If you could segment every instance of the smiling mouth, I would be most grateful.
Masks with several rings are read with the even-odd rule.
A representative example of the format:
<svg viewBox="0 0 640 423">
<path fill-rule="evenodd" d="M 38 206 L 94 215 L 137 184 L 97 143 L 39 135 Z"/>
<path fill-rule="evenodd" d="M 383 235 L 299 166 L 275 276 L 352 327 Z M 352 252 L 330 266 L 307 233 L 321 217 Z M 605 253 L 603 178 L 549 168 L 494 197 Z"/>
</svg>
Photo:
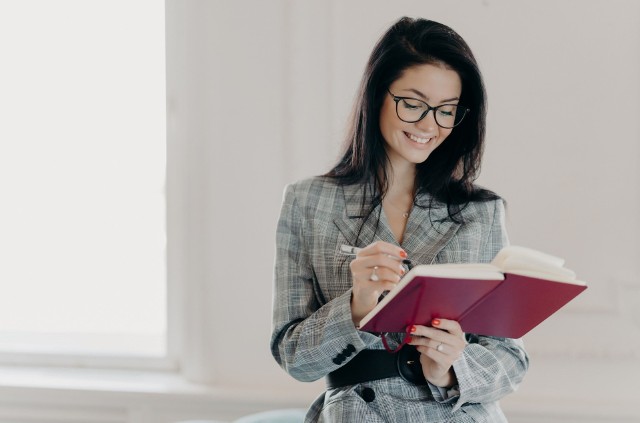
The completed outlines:
<svg viewBox="0 0 640 423">
<path fill-rule="evenodd" d="M 407 137 L 411 140 L 419 144 L 425 144 L 431 140 L 433 139 L 433 137 L 423 138 L 422 138 L 406 132 L 404 132 Z"/>
</svg>

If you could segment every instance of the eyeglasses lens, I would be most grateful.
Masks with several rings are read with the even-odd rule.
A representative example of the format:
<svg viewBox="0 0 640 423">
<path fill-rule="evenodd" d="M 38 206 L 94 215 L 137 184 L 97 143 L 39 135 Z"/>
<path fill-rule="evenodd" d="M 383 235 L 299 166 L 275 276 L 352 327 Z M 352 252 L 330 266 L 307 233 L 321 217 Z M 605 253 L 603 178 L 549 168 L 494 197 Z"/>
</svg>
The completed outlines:
<svg viewBox="0 0 640 423">
<path fill-rule="evenodd" d="M 406 122 L 416 122 L 424 118 L 429 110 L 429 106 L 425 103 L 419 100 L 407 98 L 402 98 L 396 104 L 396 110 L 399 118 Z M 443 128 L 453 128 L 461 122 L 466 112 L 466 109 L 453 104 L 444 104 L 431 109 L 435 117 L 436 123 Z"/>
</svg>

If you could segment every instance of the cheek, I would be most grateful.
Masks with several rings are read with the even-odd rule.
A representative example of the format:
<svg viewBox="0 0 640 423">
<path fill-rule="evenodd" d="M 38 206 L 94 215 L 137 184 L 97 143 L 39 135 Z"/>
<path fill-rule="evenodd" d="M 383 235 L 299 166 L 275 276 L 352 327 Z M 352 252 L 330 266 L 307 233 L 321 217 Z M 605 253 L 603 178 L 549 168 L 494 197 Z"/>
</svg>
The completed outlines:
<svg viewBox="0 0 640 423">
<path fill-rule="evenodd" d="M 390 134 L 395 128 L 397 119 L 395 113 L 395 109 L 390 107 L 386 102 L 381 109 L 379 121 L 379 124 L 382 135 L 387 139 Z"/>
<path fill-rule="evenodd" d="M 380 118 L 382 119 L 389 116 L 392 112 L 395 116 L 395 109 L 396 103 L 390 98 L 385 98 L 382 102 L 380 112 Z"/>
</svg>

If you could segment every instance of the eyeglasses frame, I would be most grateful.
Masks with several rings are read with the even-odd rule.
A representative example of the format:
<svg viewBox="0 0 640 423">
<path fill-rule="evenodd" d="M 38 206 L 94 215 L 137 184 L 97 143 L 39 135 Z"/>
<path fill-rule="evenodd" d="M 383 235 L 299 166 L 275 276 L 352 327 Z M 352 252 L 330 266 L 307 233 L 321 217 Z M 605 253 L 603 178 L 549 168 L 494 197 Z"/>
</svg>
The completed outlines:
<svg viewBox="0 0 640 423">
<path fill-rule="evenodd" d="M 470 109 L 459 105 L 460 104 L 442 104 L 438 106 L 433 107 L 429 105 L 429 104 L 422 100 L 411 97 L 404 97 L 395 95 L 388 89 L 388 93 L 392 96 L 393 100 L 396 104 L 396 114 L 399 119 L 404 122 L 409 123 L 415 123 L 420 121 L 426 117 L 429 112 L 433 110 L 434 116 L 434 120 L 439 127 L 446 129 L 452 129 L 459 125 L 463 120 L 467 113 L 471 111 Z M 402 119 L 399 114 L 398 109 L 398 105 L 400 100 L 405 100 L 405 99 L 417 101 L 423 103 L 427 106 L 427 110 L 423 112 L 421 116 L 417 120 L 409 121 Z M 464 113 L 462 117 L 456 124 L 450 127 L 444 126 L 439 123 L 437 119 L 435 114 L 439 108 L 443 107 L 446 106 L 455 106 L 462 109 Z"/>
</svg>

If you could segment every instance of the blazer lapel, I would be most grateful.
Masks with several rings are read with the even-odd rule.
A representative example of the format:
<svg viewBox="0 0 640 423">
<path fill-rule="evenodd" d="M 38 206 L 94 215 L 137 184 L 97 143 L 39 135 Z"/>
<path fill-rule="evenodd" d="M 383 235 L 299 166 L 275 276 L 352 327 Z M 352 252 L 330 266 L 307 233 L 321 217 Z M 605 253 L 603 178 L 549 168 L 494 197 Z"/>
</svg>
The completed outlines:
<svg viewBox="0 0 640 423">
<path fill-rule="evenodd" d="M 417 199 L 416 204 L 413 208 L 406 226 L 405 235 L 402 246 L 408 254 L 414 265 L 421 264 L 429 264 L 433 263 L 437 255 L 447 244 L 459 229 L 461 225 L 449 219 L 446 204 L 435 201 L 429 206 L 430 198 L 428 195 L 420 195 Z"/>
<path fill-rule="evenodd" d="M 348 185 L 342 187 L 345 207 L 343 216 L 335 218 L 334 222 L 346 240 L 353 246 L 360 247 L 364 247 L 377 240 L 381 240 L 392 243 L 397 244 L 387 226 L 384 222 L 380 203 L 376 206 L 367 218 L 364 214 L 370 209 L 373 199 L 372 186 L 366 187 L 362 185 Z"/>
</svg>

